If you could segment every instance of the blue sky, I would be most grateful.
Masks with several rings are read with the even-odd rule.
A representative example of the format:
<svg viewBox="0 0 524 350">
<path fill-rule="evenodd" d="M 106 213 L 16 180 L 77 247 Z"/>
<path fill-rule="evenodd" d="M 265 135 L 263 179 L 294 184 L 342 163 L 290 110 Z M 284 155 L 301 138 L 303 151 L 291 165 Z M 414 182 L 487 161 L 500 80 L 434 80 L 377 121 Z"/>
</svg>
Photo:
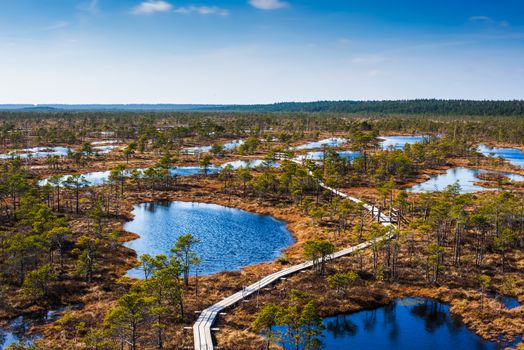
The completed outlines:
<svg viewBox="0 0 524 350">
<path fill-rule="evenodd" d="M 0 103 L 266 103 L 271 102 L 352 99 L 462 98 L 475 99 L 524 99 L 524 2 L 520 0 L 448 0 L 432 1 L 410 0 L 397 1 L 385 0 L 205 0 L 190 1 L 151 0 L 0 0 Z"/>
</svg>

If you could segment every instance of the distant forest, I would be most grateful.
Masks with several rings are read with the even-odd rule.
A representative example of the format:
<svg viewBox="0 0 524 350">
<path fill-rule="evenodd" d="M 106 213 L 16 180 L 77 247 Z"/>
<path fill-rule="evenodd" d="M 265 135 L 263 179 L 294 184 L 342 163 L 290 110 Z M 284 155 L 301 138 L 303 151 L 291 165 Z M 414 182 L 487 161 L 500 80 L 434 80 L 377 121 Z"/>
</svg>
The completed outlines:
<svg viewBox="0 0 524 350">
<path fill-rule="evenodd" d="M 124 104 L 98 105 L 94 104 L 82 105 L 49 104 L 33 105 L 0 105 L 0 110 L 29 112 L 34 111 L 119 111 L 123 112 L 144 111 L 155 112 L 190 111 L 255 112 L 259 113 L 270 112 L 280 113 L 291 112 L 307 112 L 318 113 L 322 112 L 356 114 L 411 115 L 470 116 L 524 116 L 524 100 L 500 101 L 448 100 L 426 99 L 418 99 L 416 100 L 377 101 L 328 101 L 306 102 L 286 102 L 270 104 L 242 105 L 164 104 Z"/>
<path fill-rule="evenodd" d="M 440 115 L 499 116 L 524 116 L 524 100 L 506 101 L 488 101 L 454 100 L 421 99 L 419 100 L 377 101 L 329 101 L 307 102 L 301 103 L 289 102 L 261 105 L 247 105 L 225 106 L 221 107 L 220 110 L 225 110 L 267 112 L 323 112 L 346 113 L 401 114 Z"/>
</svg>

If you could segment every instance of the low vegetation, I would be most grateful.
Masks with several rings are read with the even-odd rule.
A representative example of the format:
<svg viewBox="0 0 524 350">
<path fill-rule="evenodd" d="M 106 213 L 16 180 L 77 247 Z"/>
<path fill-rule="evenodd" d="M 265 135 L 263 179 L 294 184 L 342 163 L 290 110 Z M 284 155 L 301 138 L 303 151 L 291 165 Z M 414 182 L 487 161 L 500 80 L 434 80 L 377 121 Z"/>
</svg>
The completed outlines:
<svg viewBox="0 0 524 350">
<path fill-rule="evenodd" d="M 524 173 L 504 160 L 484 156 L 475 150 L 478 142 L 522 148 L 524 140 L 522 121 L 516 117 L 444 116 L 425 118 L 412 115 L 387 116 L 375 114 L 400 108 L 432 108 L 434 102 L 418 102 L 408 106 L 375 106 L 384 110 L 358 116 L 330 111 L 319 113 L 156 112 L 3 112 L 0 116 L 0 144 L 5 153 L 15 149 L 63 145 L 75 150 L 62 157 L 24 158 L 15 156 L 0 160 L 0 317 L 6 321 L 15 317 L 67 305 L 81 305 L 64 311 L 56 322 L 34 328 L 45 337 L 34 346 L 44 349 L 168 349 L 192 346 L 192 333 L 183 327 L 191 327 L 199 311 L 255 281 L 290 264 L 313 260 L 313 268 L 272 287 L 222 316 L 217 341 L 225 348 L 275 348 L 284 336 L 300 349 L 318 349 L 322 332 L 322 317 L 382 305 L 402 296 L 424 296 L 450 304 L 452 313 L 461 315 L 466 325 L 486 339 L 516 340 L 524 328 L 522 307 L 508 311 L 493 295 L 512 297 L 524 302 L 524 200 L 522 184 L 487 176 L 478 181 L 491 190 L 463 195 L 457 183 L 439 192 L 415 194 L 404 189 L 450 167 L 462 166 Z M 123 223 L 130 218 L 133 204 L 173 199 L 215 203 L 272 215 L 288 222 L 296 242 L 276 261 L 252 266 L 240 272 L 225 272 L 210 276 L 192 277 L 192 272 L 201 261 L 194 231 L 178 237 L 171 250 L 164 255 L 138 257 L 122 244 L 137 237 L 123 230 Z M 395 238 L 372 244 L 369 249 L 335 261 L 327 261 L 332 252 L 382 236 L 388 231 L 360 204 L 342 198 L 320 186 L 319 182 L 361 199 L 394 219 Z M 292 147 L 331 136 L 348 138 L 347 145 L 319 148 L 324 160 L 297 162 L 289 160 L 305 153 Z M 399 149 L 381 149 L 379 136 L 425 134 L 424 141 Z M 105 184 L 94 187 L 83 174 L 93 171 L 109 171 Z M 518 115 L 519 104 L 499 106 L 488 104 L 491 114 Z M 215 166 L 237 160 L 249 161 L 262 158 L 260 167 Z M 107 141 L 119 146 L 107 154 L 94 154 L 92 146 Z M 199 173 L 191 176 L 172 176 L 177 167 L 200 168 Z M 127 277 L 125 271 L 138 266 L 144 275 L 140 280 Z M 186 147 L 212 145 L 210 152 L 187 152 Z M 221 145 L 233 140 L 244 140 L 241 146 L 228 150 Z M 340 150 L 358 152 L 352 160 L 337 154 Z M 449 115 L 469 114 L 451 106 Z"/>
</svg>

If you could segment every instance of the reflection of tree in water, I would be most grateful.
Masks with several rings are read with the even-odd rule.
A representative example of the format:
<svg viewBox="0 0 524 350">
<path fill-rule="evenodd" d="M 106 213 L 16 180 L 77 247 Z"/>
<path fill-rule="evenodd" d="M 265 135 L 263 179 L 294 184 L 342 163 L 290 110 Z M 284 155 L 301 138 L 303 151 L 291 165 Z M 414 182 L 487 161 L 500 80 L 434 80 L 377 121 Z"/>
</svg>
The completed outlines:
<svg viewBox="0 0 524 350">
<path fill-rule="evenodd" d="M 400 333 L 400 329 L 397 320 L 397 316 L 396 312 L 397 308 L 397 302 L 393 302 L 383 307 L 384 317 L 384 328 L 389 328 L 388 336 L 391 341 L 398 339 Z"/>
<path fill-rule="evenodd" d="M 377 316 L 376 318 L 377 311 L 375 308 L 374 310 L 366 311 L 364 312 L 363 323 L 364 329 L 368 332 L 372 331 L 375 327 L 377 322 Z"/>
<path fill-rule="evenodd" d="M 396 322 L 396 316 L 397 302 L 393 302 L 391 303 L 386 305 L 382 308 L 384 312 L 384 323 L 387 325 Z"/>
<path fill-rule="evenodd" d="M 428 332 L 432 333 L 442 326 L 447 325 L 449 329 L 455 332 L 458 330 L 457 325 L 448 315 L 448 307 L 443 304 L 430 300 L 425 300 L 412 307 L 410 311 L 412 315 L 416 316 L 424 320 L 425 324 L 425 328 Z"/>
<path fill-rule="evenodd" d="M 330 319 L 326 324 L 326 329 L 335 339 L 338 338 L 348 336 L 355 336 L 358 331 L 358 326 L 353 322 L 349 319 L 347 315 L 340 315 Z"/>
<path fill-rule="evenodd" d="M 7 345 L 9 345 L 12 341 L 23 344 L 27 346 L 32 344 L 36 340 L 40 339 L 42 335 L 30 331 L 33 326 L 42 325 L 57 319 L 60 313 L 67 309 L 66 306 L 55 310 L 36 312 L 28 316 L 20 316 L 14 319 L 4 328 L 0 330 L 0 349 Z M 71 306 L 74 309 L 80 308 L 80 304 Z"/>
<path fill-rule="evenodd" d="M 152 213 L 156 212 L 156 210 L 162 207 L 167 208 L 169 205 L 169 201 L 165 200 L 160 200 L 160 201 L 148 203 L 145 204 L 144 207 L 147 212 L 151 212 Z"/>
<path fill-rule="evenodd" d="M 463 324 L 459 317 L 455 317 L 452 315 L 450 315 L 451 320 L 448 322 L 447 326 L 451 334 L 452 333 L 459 333 L 461 329 L 463 326 Z"/>
<path fill-rule="evenodd" d="M 7 337 L 7 336 L 6 332 L 2 329 L 0 329 L 0 348 L 3 348 L 5 344 Z"/>
<path fill-rule="evenodd" d="M 427 346 L 439 343 L 452 349 L 468 348 L 474 350 L 500 350 L 519 342 L 519 340 L 510 342 L 499 339 L 499 344 L 488 342 L 473 334 L 471 338 L 460 319 L 449 314 L 449 307 L 445 304 L 421 298 L 404 298 L 374 310 L 361 311 L 353 314 L 341 315 L 325 319 L 324 323 L 327 335 L 325 347 L 318 347 L 330 349 L 347 348 L 347 345 L 354 341 L 358 343 L 363 340 L 367 342 L 373 336 L 377 346 L 381 346 L 385 349 L 389 348 L 400 349 L 400 345 L 410 344 L 407 348 L 414 348 L 418 345 Z M 419 328 L 424 323 L 425 331 L 418 331 L 415 339 L 407 339 L 406 336 L 413 336 L 410 332 L 411 327 Z M 295 349 L 288 340 L 284 349 Z M 353 337 L 348 341 L 343 339 Z M 362 326 L 358 323 L 362 322 Z"/>
<path fill-rule="evenodd" d="M 83 304 L 76 304 L 69 307 L 62 307 L 55 310 L 36 312 L 28 316 L 20 316 L 14 319 L 3 328 L 0 328 L 0 349 L 2 349 L 13 341 L 24 344 L 25 346 L 29 346 L 36 340 L 41 339 L 41 334 L 30 331 L 33 326 L 42 325 L 57 320 L 64 311 L 68 309 L 79 309 Z"/>
<path fill-rule="evenodd" d="M 13 340 L 17 342 L 24 344 L 29 344 L 32 340 L 38 339 L 38 335 L 32 335 L 28 334 L 29 330 L 36 322 L 34 319 L 28 318 L 24 318 L 23 316 L 19 316 L 8 324 L 5 328 L 0 330 L 0 348 L 9 345 Z"/>
<path fill-rule="evenodd" d="M 11 323 L 10 327 L 10 331 L 20 339 L 24 339 L 26 336 L 33 323 L 31 319 L 27 319 L 21 316 L 20 316 Z"/>
</svg>

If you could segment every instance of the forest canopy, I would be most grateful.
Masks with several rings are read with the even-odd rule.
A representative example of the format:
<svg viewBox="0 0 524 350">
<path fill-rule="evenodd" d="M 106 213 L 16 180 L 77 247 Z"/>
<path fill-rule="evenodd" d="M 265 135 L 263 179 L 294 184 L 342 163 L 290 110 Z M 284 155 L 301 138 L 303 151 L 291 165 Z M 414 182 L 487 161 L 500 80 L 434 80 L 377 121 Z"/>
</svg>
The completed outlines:
<svg viewBox="0 0 524 350">
<path fill-rule="evenodd" d="M 377 101 L 329 101 L 307 102 L 289 102 L 261 105 L 248 105 L 226 106 L 219 109 L 226 110 L 251 111 L 266 112 L 328 112 L 351 113 L 372 113 L 395 114 L 443 115 L 461 115 L 490 116 L 520 116 L 524 115 L 524 101 L 520 100 L 510 101 L 497 101 L 449 100 L 425 99 L 419 99 L 417 100 Z"/>
<path fill-rule="evenodd" d="M 428 99 L 410 100 L 358 101 L 354 100 L 338 101 L 294 102 L 285 102 L 270 104 L 238 105 L 170 104 L 129 104 L 99 105 L 68 105 L 60 104 L 30 105 L 0 105 L 0 110 L 23 111 L 129 111 L 229 111 L 256 112 L 315 112 L 382 114 L 444 115 L 477 116 L 524 116 L 524 100 L 501 101 L 493 100 L 450 100 Z"/>
</svg>

